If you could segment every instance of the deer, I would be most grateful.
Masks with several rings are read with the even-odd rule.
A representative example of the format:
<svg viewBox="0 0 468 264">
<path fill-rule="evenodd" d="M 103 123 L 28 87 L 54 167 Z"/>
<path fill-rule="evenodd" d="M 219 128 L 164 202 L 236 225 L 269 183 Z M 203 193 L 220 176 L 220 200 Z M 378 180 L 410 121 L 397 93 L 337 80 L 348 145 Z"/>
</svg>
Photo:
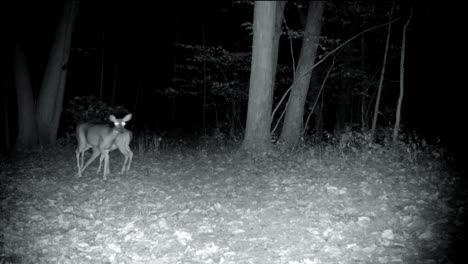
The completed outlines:
<svg viewBox="0 0 468 264">
<path fill-rule="evenodd" d="M 120 174 L 122 174 L 130 169 L 133 157 L 133 153 L 130 148 L 129 145 L 132 138 L 132 132 L 124 128 L 124 132 L 121 133 L 116 136 L 115 141 L 110 150 L 108 151 L 110 152 L 116 149 L 120 149 L 119 150 L 124 156 L 125 157 L 123 165 Z M 98 174 L 100 171 L 101 166 L 104 158 L 104 155 L 101 154 L 99 165 L 97 172 Z"/>
<path fill-rule="evenodd" d="M 84 123 L 78 125 L 76 129 L 78 142 L 78 146 L 75 152 L 76 154 L 78 173 L 78 177 L 82 177 L 82 174 L 87 167 L 100 155 L 100 160 L 97 173 L 99 173 L 102 165 L 102 161 L 104 161 L 103 180 L 106 180 L 108 175 L 110 174 L 109 161 L 109 152 L 118 149 L 125 157 L 122 169 L 121 174 L 129 170 L 132 162 L 133 154 L 129 146 L 133 134 L 128 130 L 124 128 L 125 124 L 132 118 L 132 114 L 127 114 L 124 118 L 118 119 L 113 115 L 109 115 L 109 120 L 114 123 L 114 127 L 110 127 L 102 124 Z M 83 167 L 84 153 L 90 148 L 94 149 L 92 155 Z"/>
</svg>

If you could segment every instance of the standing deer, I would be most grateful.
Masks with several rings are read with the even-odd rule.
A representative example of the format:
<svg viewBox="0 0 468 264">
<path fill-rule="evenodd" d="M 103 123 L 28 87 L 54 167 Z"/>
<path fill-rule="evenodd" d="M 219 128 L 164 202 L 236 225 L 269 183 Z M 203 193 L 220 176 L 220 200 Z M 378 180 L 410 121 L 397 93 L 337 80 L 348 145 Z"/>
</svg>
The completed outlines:
<svg viewBox="0 0 468 264">
<path fill-rule="evenodd" d="M 109 151 L 110 152 L 116 149 L 120 149 L 118 150 L 124 155 L 125 159 L 120 174 L 122 174 L 130 169 L 133 156 L 133 152 L 131 150 L 129 146 L 129 144 L 132 138 L 132 132 L 124 128 L 124 131 L 118 134 L 115 139 L 114 143 Z M 98 169 L 97 173 L 99 173 L 104 157 L 104 156 L 101 152 L 101 155 Z"/>
<path fill-rule="evenodd" d="M 132 135 L 130 131 L 124 128 L 125 124 L 132 118 L 132 114 L 127 114 L 123 119 L 116 119 L 114 115 L 112 115 L 108 118 L 115 124 L 113 128 L 106 125 L 86 123 L 81 124 L 77 126 L 77 131 L 78 146 L 76 150 L 76 154 L 78 171 L 78 177 L 81 177 L 85 169 L 101 154 L 98 172 L 99 173 L 103 159 L 104 161 L 104 168 L 103 179 L 106 180 L 107 176 L 110 172 L 109 165 L 109 152 L 118 148 L 119 150 L 125 157 L 124 163 L 121 172 L 122 173 L 129 170 L 132 162 L 133 154 L 129 146 Z M 94 149 L 92 155 L 83 167 L 84 153 L 90 148 Z"/>
</svg>

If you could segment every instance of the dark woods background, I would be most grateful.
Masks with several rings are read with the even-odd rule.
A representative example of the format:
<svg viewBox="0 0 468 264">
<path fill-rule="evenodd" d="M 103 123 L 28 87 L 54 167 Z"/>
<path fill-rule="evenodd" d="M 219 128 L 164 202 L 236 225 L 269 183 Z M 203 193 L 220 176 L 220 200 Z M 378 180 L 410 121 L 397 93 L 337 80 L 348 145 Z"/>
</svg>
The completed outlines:
<svg viewBox="0 0 468 264">
<path fill-rule="evenodd" d="M 253 5 L 248 1 L 200 1 L 118 2 L 81 0 L 74 30 L 64 100 L 64 110 L 60 124 L 59 137 L 66 135 L 75 121 L 67 112 L 75 97 L 92 96 L 111 106 L 120 105 L 135 116 L 130 125 L 132 130 L 147 129 L 175 137 L 212 134 L 218 131 L 234 136 L 241 136 L 245 125 L 252 39 L 251 28 L 247 22 L 253 22 Z M 402 27 L 408 16 L 411 4 L 414 4 L 414 14 L 408 32 L 405 94 L 402 117 L 404 130 L 413 131 L 433 142 L 438 139 L 456 153 L 462 154 L 466 145 L 464 125 L 465 119 L 465 82 L 460 82 L 463 47 L 460 41 L 464 33 L 462 9 L 456 3 L 395 1 L 394 16 L 401 19 L 394 23 L 379 120 L 380 127 L 392 127 L 399 86 L 399 65 Z M 12 1 L 2 4 L 3 32 L 1 63 L 2 129 L 1 149 L 3 153 L 13 146 L 17 129 L 17 107 L 13 76 L 14 46 L 18 43 L 25 51 L 35 95 L 40 87 L 53 37 L 63 5 L 62 1 Z M 368 85 L 370 97 L 375 95 L 381 67 L 387 28 L 383 27 L 357 39 L 336 54 L 335 67 L 325 89 L 323 129 L 333 134 L 336 127 L 336 112 L 339 107 L 344 72 L 351 72 L 352 76 L 346 80 L 354 96 L 359 93 L 359 89 Z M 341 1 L 329 1 L 325 7 L 320 56 L 364 29 L 386 22 L 393 1 L 360 1 L 346 4 Z M 292 82 L 291 42 L 286 34 L 281 37 L 274 106 Z M 307 2 L 291 1 L 285 7 L 286 26 L 298 36 L 303 29 L 303 17 L 297 6 L 302 4 L 307 11 Z M 357 102 L 351 102 L 347 109 L 346 125 L 358 125 Z M 331 63 L 331 58 L 316 69 L 314 85 L 320 85 Z M 296 64 L 302 41 L 300 37 L 291 40 Z M 308 132 L 311 136 L 318 128 L 312 123 Z M 314 98 L 310 94 L 307 105 L 311 104 Z"/>
</svg>

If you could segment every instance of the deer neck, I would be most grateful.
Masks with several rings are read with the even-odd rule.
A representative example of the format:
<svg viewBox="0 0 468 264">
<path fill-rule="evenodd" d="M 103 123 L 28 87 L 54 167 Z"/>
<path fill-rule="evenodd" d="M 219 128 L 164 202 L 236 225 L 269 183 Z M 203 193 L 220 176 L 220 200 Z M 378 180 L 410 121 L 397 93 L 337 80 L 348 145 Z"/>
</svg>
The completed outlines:
<svg viewBox="0 0 468 264">
<path fill-rule="evenodd" d="M 109 135 L 110 136 L 104 137 L 102 147 L 104 149 L 109 149 L 111 148 L 114 141 L 117 136 L 122 132 L 118 130 L 118 129 L 114 127 Z"/>
</svg>

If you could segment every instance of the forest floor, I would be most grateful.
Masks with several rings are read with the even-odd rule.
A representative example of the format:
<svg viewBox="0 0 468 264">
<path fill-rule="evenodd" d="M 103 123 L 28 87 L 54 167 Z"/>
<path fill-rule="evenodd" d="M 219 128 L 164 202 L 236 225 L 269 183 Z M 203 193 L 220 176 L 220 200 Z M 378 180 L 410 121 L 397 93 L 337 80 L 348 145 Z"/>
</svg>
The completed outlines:
<svg viewBox="0 0 468 264">
<path fill-rule="evenodd" d="M 123 175 L 118 174 L 124 157 L 117 151 L 111 153 L 111 174 L 105 182 L 101 174 L 96 175 L 97 161 L 91 165 L 81 178 L 77 177 L 76 161 L 73 147 L 63 147 L 46 154 L 42 152 L 2 161 L 0 165 L 1 192 L 0 251 L 2 263 L 217 263 L 277 263 L 300 264 L 341 263 L 456 263 L 454 256 L 461 242 L 466 193 L 461 192 L 461 181 L 435 159 L 431 161 L 412 153 L 402 157 L 386 151 L 382 148 L 358 152 L 312 147 L 293 153 L 274 152 L 263 156 L 245 156 L 231 149 L 178 148 L 162 150 L 158 153 L 135 154 L 131 170 Z"/>
</svg>

